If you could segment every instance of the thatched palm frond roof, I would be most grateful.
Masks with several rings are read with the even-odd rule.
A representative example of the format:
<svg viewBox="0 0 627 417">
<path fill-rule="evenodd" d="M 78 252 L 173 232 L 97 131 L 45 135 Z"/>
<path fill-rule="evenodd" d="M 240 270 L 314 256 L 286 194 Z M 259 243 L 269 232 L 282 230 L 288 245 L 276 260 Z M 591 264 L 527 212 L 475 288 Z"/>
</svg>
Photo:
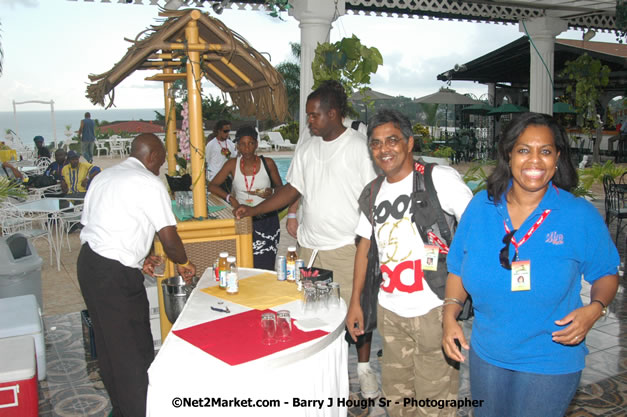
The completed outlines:
<svg viewBox="0 0 627 417">
<path fill-rule="evenodd" d="M 284 120 L 287 114 L 287 103 L 285 86 L 282 77 L 261 54 L 249 45 L 247 41 L 224 25 L 221 21 L 194 9 L 162 12 L 167 19 L 161 24 L 140 32 L 122 59 L 107 72 L 88 76 L 92 82 L 87 88 L 87 96 L 92 103 L 105 106 L 105 99 L 108 95 L 107 109 L 114 103 L 114 88 L 133 72 L 139 69 L 182 68 L 184 73 L 189 48 L 194 47 L 201 51 L 200 65 L 204 76 L 223 91 L 229 94 L 233 103 L 239 108 L 242 115 L 254 115 L 259 119 Z M 191 20 L 197 20 L 199 44 L 192 46 L 186 41 L 185 29 Z M 171 74 L 172 79 L 181 78 L 181 74 Z"/>
</svg>

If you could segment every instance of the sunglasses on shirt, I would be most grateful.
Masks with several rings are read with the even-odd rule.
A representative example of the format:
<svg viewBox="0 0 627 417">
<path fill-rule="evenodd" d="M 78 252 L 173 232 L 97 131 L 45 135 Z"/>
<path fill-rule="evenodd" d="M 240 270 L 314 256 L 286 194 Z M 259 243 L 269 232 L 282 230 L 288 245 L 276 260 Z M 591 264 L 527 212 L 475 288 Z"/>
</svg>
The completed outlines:
<svg viewBox="0 0 627 417">
<path fill-rule="evenodd" d="M 500 250 L 499 256 L 499 260 L 502 267 L 508 270 L 511 270 L 511 263 L 509 257 L 509 247 L 511 240 L 515 233 L 516 233 L 517 229 L 514 229 L 505 235 L 502 242 L 506 245 Z"/>
</svg>

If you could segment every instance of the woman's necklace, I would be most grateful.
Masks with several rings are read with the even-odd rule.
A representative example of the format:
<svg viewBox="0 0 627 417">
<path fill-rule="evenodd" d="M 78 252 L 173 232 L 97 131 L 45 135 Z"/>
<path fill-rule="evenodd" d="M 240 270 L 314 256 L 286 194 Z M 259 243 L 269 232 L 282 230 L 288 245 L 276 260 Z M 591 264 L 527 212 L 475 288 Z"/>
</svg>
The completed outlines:
<svg viewBox="0 0 627 417">
<path fill-rule="evenodd" d="M 240 160 L 240 167 L 242 174 L 244 178 L 246 190 L 249 197 L 246 200 L 246 204 L 251 205 L 253 204 L 253 200 L 251 196 L 256 174 L 257 172 L 257 156 L 254 157 L 252 179 L 250 185 L 249 185 L 247 177 L 244 171 L 244 156 Z"/>
</svg>

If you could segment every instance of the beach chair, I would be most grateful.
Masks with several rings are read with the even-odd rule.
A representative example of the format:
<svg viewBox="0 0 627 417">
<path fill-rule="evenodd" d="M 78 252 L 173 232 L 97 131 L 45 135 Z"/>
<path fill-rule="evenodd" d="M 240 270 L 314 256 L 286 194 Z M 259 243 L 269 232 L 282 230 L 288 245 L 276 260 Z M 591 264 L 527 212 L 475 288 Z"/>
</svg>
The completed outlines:
<svg viewBox="0 0 627 417">
<path fill-rule="evenodd" d="M 125 145 L 124 143 L 118 135 L 112 135 L 110 138 L 110 146 L 109 157 L 113 157 L 113 153 L 117 153 L 121 158 L 125 156 Z"/>
<path fill-rule="evenodd" d="M 267 134 L 271 144 L 278 150 L 282 148 L 286 148 L 289 150 L 293 150 L 295 147 L 295 145 L 288 141 L 283 138 L 280 132 L 268 132 L 265 134 Z"/>
<path fill-rule="evenodd" d="M 96 152 L 98 156 L 101 156 L 101 152 L 104 151 L 107 156 L 109 154 L 109 150 L 106 146 L 105 142 L 101 140 L 96 140 L 95 144 L 96 146 L 95 152 Z"/>
<path fill-rule="evenodd" d="M 272 150 L 272 145 L 267 141 L 263 140 L 259 140 L 257 149 L 258 148 L 260 150 Z"/>
</svg>

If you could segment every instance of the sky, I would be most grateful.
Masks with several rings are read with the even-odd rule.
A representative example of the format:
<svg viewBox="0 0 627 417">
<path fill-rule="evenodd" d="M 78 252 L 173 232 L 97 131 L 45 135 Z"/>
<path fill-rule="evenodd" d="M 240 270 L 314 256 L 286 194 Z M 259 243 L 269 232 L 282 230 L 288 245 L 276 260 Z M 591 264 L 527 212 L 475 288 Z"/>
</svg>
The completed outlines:
<svg viewBox="0 0 627 417">
<path fill-rule="evenodd" d="M 0 77 L 0 111 L 12 111 L 12 101 L 41 100 L 55 100 L 55 110 L 79 110 L 101 109 L 85 99 L 85 90 L 89 80 L 88 75 L 106 72 L 121 59 L 130 45 L 124 38 L 132 38 L 152 24 L 158 24 L 158 6 L 121 4 L 114 0 L 109 3 L 60 0 L 0 0 L 0 36 L 4 52 L 3 73 Z M 365 46 L 378 48 L 385 63 L 372 78 L 371 88 L 395 96 L 400 95 L 417 98 L 437 91 L 446 84 L 436 79 L 437 75 L 452 68 L 456 64 L 463 64 L 522 37 L 517 25 L 511 25 L 352 15 L 348 14 L 335 21 L 330 35 L 332 42 L 355 34 Z M 227 10 L 218 18 L 234 31 L 240 34 L 258 51 L 268 53 L 273 65 L 292 59 L 289 42 L 300 42 L 298 21 L 284 13 L 283 21 L 271 17 L 262 11 Z M 154 72 L 137 71 L 115 88 L 115 106 L 120 109 L 163 108 L 163 86 L 161 82 L 143 81 Z M 472 93 L 478 98 L 487 93 L 487 86 L 471 82 L 453 81 L 450 87 L 461 93 Z M 571 30 L 557 37 L 566 39 L 581 39 L 583 32 Z M 220 95 L 219 89 L 207 82 L 202 85 L 204 94 Z M 594 41 L 616 42 L 613 34 L 598 33 Z M 22 105 L 18 110 L 48 110 L 44 105 Z M 211 11 L 207 4 L 203 10 Z"/>
</svg>

